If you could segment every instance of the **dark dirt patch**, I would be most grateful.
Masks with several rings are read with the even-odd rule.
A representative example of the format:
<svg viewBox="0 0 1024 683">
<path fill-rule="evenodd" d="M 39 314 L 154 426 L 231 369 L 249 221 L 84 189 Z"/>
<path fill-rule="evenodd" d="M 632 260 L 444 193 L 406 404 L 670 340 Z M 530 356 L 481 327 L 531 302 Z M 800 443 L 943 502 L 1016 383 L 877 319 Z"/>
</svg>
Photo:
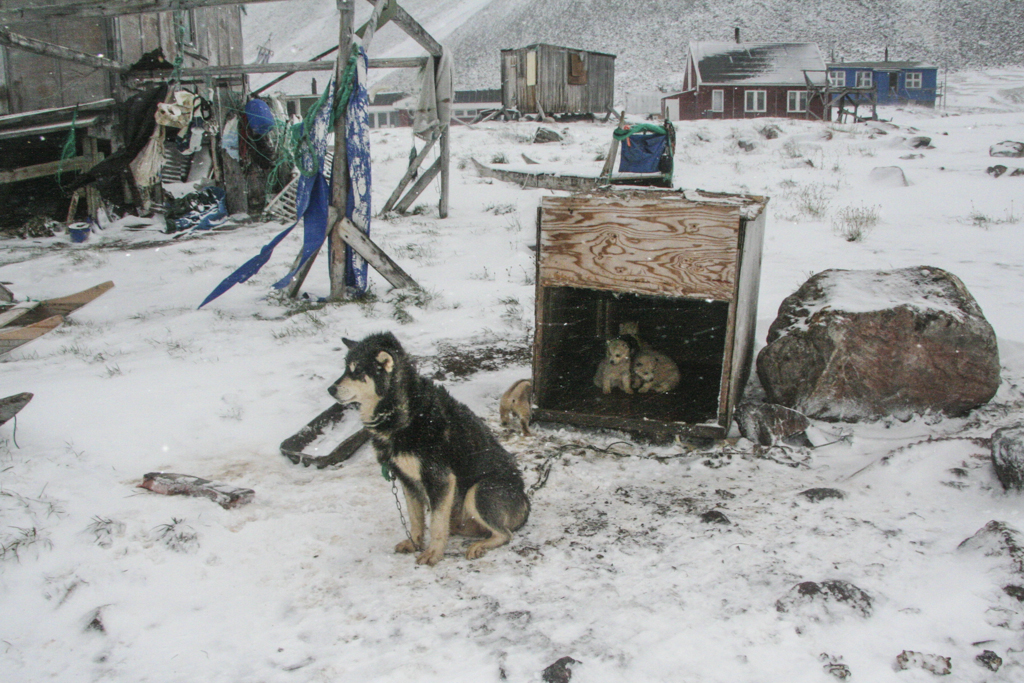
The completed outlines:
<svg viewBox="0 0 1024 683">
<path fill-rule="evenodd" d="M 436 356 L 429 358 L 418 359 L 428 377 L 436 381 L 453 380 L 463 380 L 478 372 L 499 370 L 508 366 L 529 364 L 532 359 L 532 350 L 527 342 L 505 341 L 455 346 L 452 342 L 439 344 Z"/>
</svg>

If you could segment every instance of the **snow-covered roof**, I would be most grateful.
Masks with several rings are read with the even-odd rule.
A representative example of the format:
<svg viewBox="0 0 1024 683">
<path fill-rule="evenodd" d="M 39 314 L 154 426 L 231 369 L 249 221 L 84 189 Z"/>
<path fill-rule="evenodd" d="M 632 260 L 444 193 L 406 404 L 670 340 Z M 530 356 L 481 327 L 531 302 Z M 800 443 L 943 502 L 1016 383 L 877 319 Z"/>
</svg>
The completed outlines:
<svg viewBox="0 0 1024 683">
<path fill-rule="evenodd" d="M 865 61 L 861 62 L 834 62 L 827 65 L 829 69 L 855 68 L 866 69 L 871 69 L 877 71 L 885 71 L 915 69 L 936 69 L 937 67 L 921 62 L 915 61 Z"/>
<path fill-rule="evenodd" d="M 824 85 L 826 78 L 824 61 L 816 44 L 812 43 L 746 43 L 724 42 L 691 42 L 689 46 L 690 53 L 697 70 L 699 84 L 739 84 L 786 85 L 805 85 L 805 74 L 815 85 Z"/>
</svg>

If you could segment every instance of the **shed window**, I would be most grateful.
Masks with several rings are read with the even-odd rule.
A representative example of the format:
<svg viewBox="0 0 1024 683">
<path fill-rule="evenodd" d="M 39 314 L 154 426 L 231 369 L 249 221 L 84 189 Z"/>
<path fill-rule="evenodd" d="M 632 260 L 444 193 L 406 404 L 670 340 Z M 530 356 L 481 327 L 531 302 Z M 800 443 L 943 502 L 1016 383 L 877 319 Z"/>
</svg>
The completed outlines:
<svg viewBox="0 0 1024 683">
<path fill-rule="evenodd" d="M 804 90 L 798 91 L 788 91 L 787 98 L 787 112 L 793 113 L 806 112 L 808 107 L 808 92 Z"/>
<path fill-rule="evenodd" d="M 716 89 L 712 90 L 711 107 L 711 111 L 716 112 L 724 112 L 724 90 Z"/>
<path fill-rule="evenodd" d="M 587 85 L 587 73 L 586 62 L 582 53 L 570 52 L 568 55 L 569 62 L 568 77 L 567 83 L 570 85 Z"/>
<path fill-rule="evenodd" d="M 873 85 L 873 73 L 870 71 L 858 71 L 857 74 L 856 87 L 861 88 L 871 88 Z"/>
<path fill-rule="evenodd" d="M 534 50 L 526 53 L 526 86 L 535 86 L 537 82 L 537 54 Z"/>
<path fill-rule="evenodd" d="M 745 93 L 745 112 L 766 112 L 766 90 L 747 90 Z"/>
<path fill-rule="evenodd" d="M 846 85 L 846 70 L 830 70 L 828 76 L 830 86 L 834 88 L 844 88 Z"/>
<path fill-rule="evenodd" d="M 905 87 L 908 89 L 918 89 L 922 88 L 922 72 L 907 72 L 905 75 Z"/>
</svg>

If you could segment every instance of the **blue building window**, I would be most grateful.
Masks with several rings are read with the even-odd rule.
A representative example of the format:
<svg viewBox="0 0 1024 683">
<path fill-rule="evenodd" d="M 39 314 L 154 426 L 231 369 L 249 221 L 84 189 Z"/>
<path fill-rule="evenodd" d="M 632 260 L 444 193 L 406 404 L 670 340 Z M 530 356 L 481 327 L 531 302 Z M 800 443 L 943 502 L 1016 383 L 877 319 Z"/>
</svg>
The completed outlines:
<svg viewBox="0 0 1024 683">
<path fill-rule="evenodd" d="M 830 86 L 834 88 L 844 88 L 846 85 L 846 70 L 830 70 L 828 76 Z"/>
<path fill-rule="evenodd" d="M 873 73 L 870 71 L 856 71 L 856 88 L 869 88 L 873 87 Z"/>
<path fill-rule="evenodd" d="M 913 89 L 921 89 L 923 80 L 922 73 L 920 72 L 907 72 L 905 75 L 905 86 L 908 90 Z"/>
</svg>

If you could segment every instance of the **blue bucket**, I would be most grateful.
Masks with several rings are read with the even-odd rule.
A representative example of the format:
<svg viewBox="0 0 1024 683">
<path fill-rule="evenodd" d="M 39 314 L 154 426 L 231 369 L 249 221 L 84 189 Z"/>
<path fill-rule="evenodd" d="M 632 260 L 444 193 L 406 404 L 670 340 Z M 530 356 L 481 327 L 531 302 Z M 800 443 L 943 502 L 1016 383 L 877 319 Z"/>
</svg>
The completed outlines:
<svg viewBox="0 0 1024 683">
<path fill-rule="evenodd" d="M 78 243 L 86 242 L 91 231 L 91 225 L 84 225 L 78 224 L 76 225 L 69 225 L 67 229 L 70 237 L 71 242 Z"/>
</svg>

